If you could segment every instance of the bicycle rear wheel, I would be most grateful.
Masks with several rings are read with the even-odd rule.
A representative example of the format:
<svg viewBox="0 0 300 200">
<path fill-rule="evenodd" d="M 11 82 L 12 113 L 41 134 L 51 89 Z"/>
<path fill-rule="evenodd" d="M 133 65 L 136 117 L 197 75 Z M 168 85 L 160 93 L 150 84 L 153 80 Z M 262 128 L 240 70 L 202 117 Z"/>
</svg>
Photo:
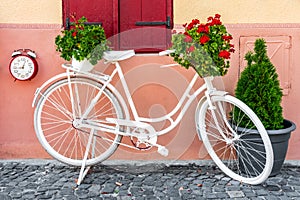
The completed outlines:
<svg viewBox="0 0 300 200">
<path fill-rule="evenodd" d="M 228 95 L 224 96 L 211 96 L 212 108 L 207 99 L 202 105 L 199 112 L 199 128 L 198 132 L 209 154 L 219 168 L 230 177 L 239 181 L 250 184 L 259 184 L 267 179 L 271 172 L 273 164 L 273 152 L 270 140 L 264 127 L 259 119 L 253 111 L 245 104 L 233 96 Z M 238 126 L 244 120 L 244 124 L 248 124 L 246 129 Z"/>
<path fill-rule="evenodd" d="M 76 128 L 73 122 L 81 117 L 93 99 L 102 88 L 102 84 L 93 80 L 85 78 L 71 77 L 71 93 L 67 78 L 54 83 L 43 92 L 37 104 L 34 115 L 34 125 L 37 137 L 45 150 L 56 159 L 67 164 L 81 167 L 89 137 L 91 129 L 85 128 Z M 117 134 L 94 130 L 89 151 L 88 157 L 86 161 L 86 165 L 92 165 L 103 161 L 113 154 L 117 148 L 122 136 Z M 105 88 L 103 91 L 99 100 L 89 114 L 84 120 L 91 123 L 103 123 L 107 117 L 112 118 L 123 118 L 123 111 L 118 100 L 115 96 L 109 89 Z M 74 102 L 73 108 L 74 112 L 72 112 L 71 97 Z M 115 127 L 117 131 L 121 127 Z"/>
</svg>

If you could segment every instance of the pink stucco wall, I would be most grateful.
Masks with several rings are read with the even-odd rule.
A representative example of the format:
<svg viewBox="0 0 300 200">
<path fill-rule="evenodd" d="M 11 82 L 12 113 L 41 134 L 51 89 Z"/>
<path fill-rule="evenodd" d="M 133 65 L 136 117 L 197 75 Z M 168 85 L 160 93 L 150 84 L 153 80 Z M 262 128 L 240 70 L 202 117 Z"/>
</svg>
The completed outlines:
<svg viewBox="0 0 300 200">
<path fill-rule="evenodd" d="M 1 95 L 0 102 L 0 128 L 1 132 L 0 137 L 0 158 L 23 158 L 46 157 L 47 155 L 41 148 L 35 136 L 35 133 L 33 127 L 33 109 L 31 106 L 33 95 L 37 87 L 50 77 L 62 71 L 58 66 L 61 61 L 56 53 L 55 53 L 54 38 L 59 32 L 59 27 L 56 25 L 21 25 L 11 25 L 7 26 L 3 25 L 0 29 L 0 44 L 1 48 L 0 65 L 0 79 L 2 83 L 0 86 Z M 11 58 L 11 54 L 15 49 L 28 48 L 34 50 L 37 55 L 37 61 L 39 65 L 39 71 L 36 77 L 30 81 L 20 82 L 22 81 L 14 81 L 8 70 L 8 66 Z"/>
<path fill-rule="evenodd" d="M 47 25 L 0 25 L 0 47 L 1 51 L 0 62 L 0 130 L 0 158 L 4 159 L 17 158 L 49 158 L 48 154 L 44 151 L 36 138 L 33 126 L 33 114 L 34 110 L 31 106 L 35 90 L 47 79 L 63 71 L 60 65 L 64 62 L 55 51 L 54 39 L 61 29 L 56 25 Z M 167 73 L 160 71 L 159 64 L 169 63 L 172 59 L 149 55 L 140 55 L 122 63 L 126 72 L 132 94 L 142 115 L 157 115 L 162 114 L 174 107 L 176 99 L 193 74 L 192 70 L 188 71 L 180 68 L 173 68 Z M 285 117 L 298 124 L 300 121 L 298 117 L 299 106 L 300 74 L 299 68 L 300 62 L 299 56 L 300 50 L 300 27 L 299 23 L 288 26 L 276 25 L 249 25 L 228 25 L 229 31 L 233 34 L 236 51 L 232 58 L 232 66 L 228 74 L 222 80 L 218 80 L 218 85 L 233 93 L 239 73 L 242 68 L 241 64 L 243 44 L 240 43 L 242 37 L 261 37 L 286 35 L 290 38 L 289 57 L 288 66 L 279 66 L 281 72 L 280 77 L 284 80 L 288 79 L 288 91 L 282 102 Z M 170 150 L 170 156 L 166 159 L 204 159 L 208 158 L 201 142 L 198 141 L 194 124 L 192 109 L 197 105 L 195 101 L 184 120 L 170 133 L 160 138 L 159 142 L 168 146 Z M 39 71 L 36 77 L 30 81 L 22 82 L 14 80 L 9 73 L 8 66 L 13 50 L 20 48 L 30 48 L 36 52 L 39 65 Z M 122 147 L 114 155 L 113 159 L 164 159 L 151 150 L 151 154 L 129 150 Z M 300 160 L 300 155 L 296 152 L 300 142 L 300 128 L 292 134 L 287 158 L 291 160 Z M 136 76 L 144 76 L 147 85 L 137 81 Z M 275 61 L 281 63 L 280 59 Z"/>
</svg>

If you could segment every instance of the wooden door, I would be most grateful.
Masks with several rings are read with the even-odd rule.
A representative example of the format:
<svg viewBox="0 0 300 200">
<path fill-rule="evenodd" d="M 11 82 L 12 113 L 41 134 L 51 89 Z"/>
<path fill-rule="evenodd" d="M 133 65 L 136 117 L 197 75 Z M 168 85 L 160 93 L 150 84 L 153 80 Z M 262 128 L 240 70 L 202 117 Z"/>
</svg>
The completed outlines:
<svg viewBox="0 0 300 200">
<path fill-rule="evenodd" d="M 64 25 L 67 29 L 72 20 L 70 15 L 75 14 L 79 18 L 83 16 L 87 17 L 88 21 L 94 23 L 100 23 L 104 28 L 106 35 L 112 43 L 113 49 L 119 50 L 134 49 L 139 52 L 157 52 L 166 49 L 170 43 L 171 39 L 171 30 L 173 27 L 173 0 L 88 0 L 90 1 L 82 0 L 63 0 L 63 11 Z"/>
<path fill-rule="evenodd" d="M 172 1 L 168 0 L 120 0 L 119 8 L 120 30 L 120 49 L 134 49 L 139 52 L 153 52 L 162 50 L 167 48 L 168 44 L 170 43 L 171 31 L 173 27 L 173 22 L 172 5 Z"/>
<path fill-rule="evenodd" d="M 87 0 L 89 1 L 83 0 L 63 0 L 63 10 L 64 26 L 68 29 L 69 23 L 73 21 L 71 17 L 73 14 L 78 18 L 85 16 L 88 20 L 90 22 L 94 23 L 98 23 L 102 25 L 105 31 L 107 37 L 110 37 L 118 32 L 117 25 L 113 23 L 117 23 L 118 13 L 118 0 Z"/>
</svg>

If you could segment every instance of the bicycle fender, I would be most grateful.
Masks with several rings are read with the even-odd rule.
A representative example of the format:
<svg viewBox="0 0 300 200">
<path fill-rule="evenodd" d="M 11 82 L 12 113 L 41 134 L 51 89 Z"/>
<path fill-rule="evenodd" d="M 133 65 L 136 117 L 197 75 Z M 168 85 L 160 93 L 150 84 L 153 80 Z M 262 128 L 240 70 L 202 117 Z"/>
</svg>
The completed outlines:
<svg viewBox="0 0 300 200">
<path fill-rule="evenodd" d="M 202 140 L 200 134 L 200 130 L 198 126 L 199 117 L 199 113 L 201 108 L 203 104 L 207 99 L 207 97 L 205 96 L 203 96 L 198 103 L 196 108 L 195 111 L 195 123 L 199 139 Z M 228 94 L 228 92 L 224 91 L 220 91 L 216 90 L 212 92 L 211 92 L 209 96 L 224 96 Z"/>
<path fill-rule="evenodd" d="M 199 117 L 199 115 L 198 114 L 203 103 L 206 101 L 207 97 L 205 96 L 203 96 L 198 103 L 195 111 L 195 119 L 196 121 Z M 225 91 L 221 91 L 215 90 L 217 91 L 213 91 L 210 95 L 211 96 L 224 96 L 228 94 L 229 93 Z"/>
<path fill-rule="evenodd" d="M 42 91 L 49 85 L 53 82 L 55 82 L 62 79 L 67 77 L 67 73 L 63 73 L 56 75 L 52 77 L 46 81 L 39 87 L 36 90 L 34 94 L 34 98 L 32 103 L 32 107 L 35 107 L 36 103 L 37 102 L 39 98 L 39 94 L 41 94 L 41 90 Z M 68 74 L 74 75 L 74 73 L 72 72 Z"/>
<path fill-rule="evenodd" d="M 212 96 L 224 96 L 228 94 L 229 93 L 225 91 L 221 91 L 217 90 L 215 91 L 214 91 L 209 95 Z"/>
<path fill-rule="evenodd" d="M 199 115 L 200 109 L 202 105 L 207 99 L 207 97 L 205 96 L 203 96 L 198 103 L 196 108 L 195 111 L 195 121 L 196 129 L 198 136 L 199 140 L 203 141 L 202 140 L 200 133 L 200 129 L 198 125 L 199 119 Z"/>
</svg>

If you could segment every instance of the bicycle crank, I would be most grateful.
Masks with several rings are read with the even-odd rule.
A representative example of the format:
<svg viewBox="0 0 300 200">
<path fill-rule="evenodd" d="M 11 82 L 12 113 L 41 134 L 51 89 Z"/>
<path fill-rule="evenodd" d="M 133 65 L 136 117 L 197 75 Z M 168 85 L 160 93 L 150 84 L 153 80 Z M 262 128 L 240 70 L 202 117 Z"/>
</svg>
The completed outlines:
<svg viewBox="0 0 300 200">
<path fill-rule="evenodd" d="M 157 152 L 163 156 L 168 156 L 168 149 L 165 147 L 161 145 L 157 144 L 157 135 L 155 130 L 150 124 L 146 123 L 128 120 L 119 119 L 111 118 L 106 118 L 107 121 L 111 123 L 117 124 L 119 126 L 126 126 L 127 128 L 126 133 L 121 133 L 126 136 L 130 136 L 131 141 L 135 148 L 139 150 L 148 150 L 153 146 L 158 148 Z"/>
</svg>

